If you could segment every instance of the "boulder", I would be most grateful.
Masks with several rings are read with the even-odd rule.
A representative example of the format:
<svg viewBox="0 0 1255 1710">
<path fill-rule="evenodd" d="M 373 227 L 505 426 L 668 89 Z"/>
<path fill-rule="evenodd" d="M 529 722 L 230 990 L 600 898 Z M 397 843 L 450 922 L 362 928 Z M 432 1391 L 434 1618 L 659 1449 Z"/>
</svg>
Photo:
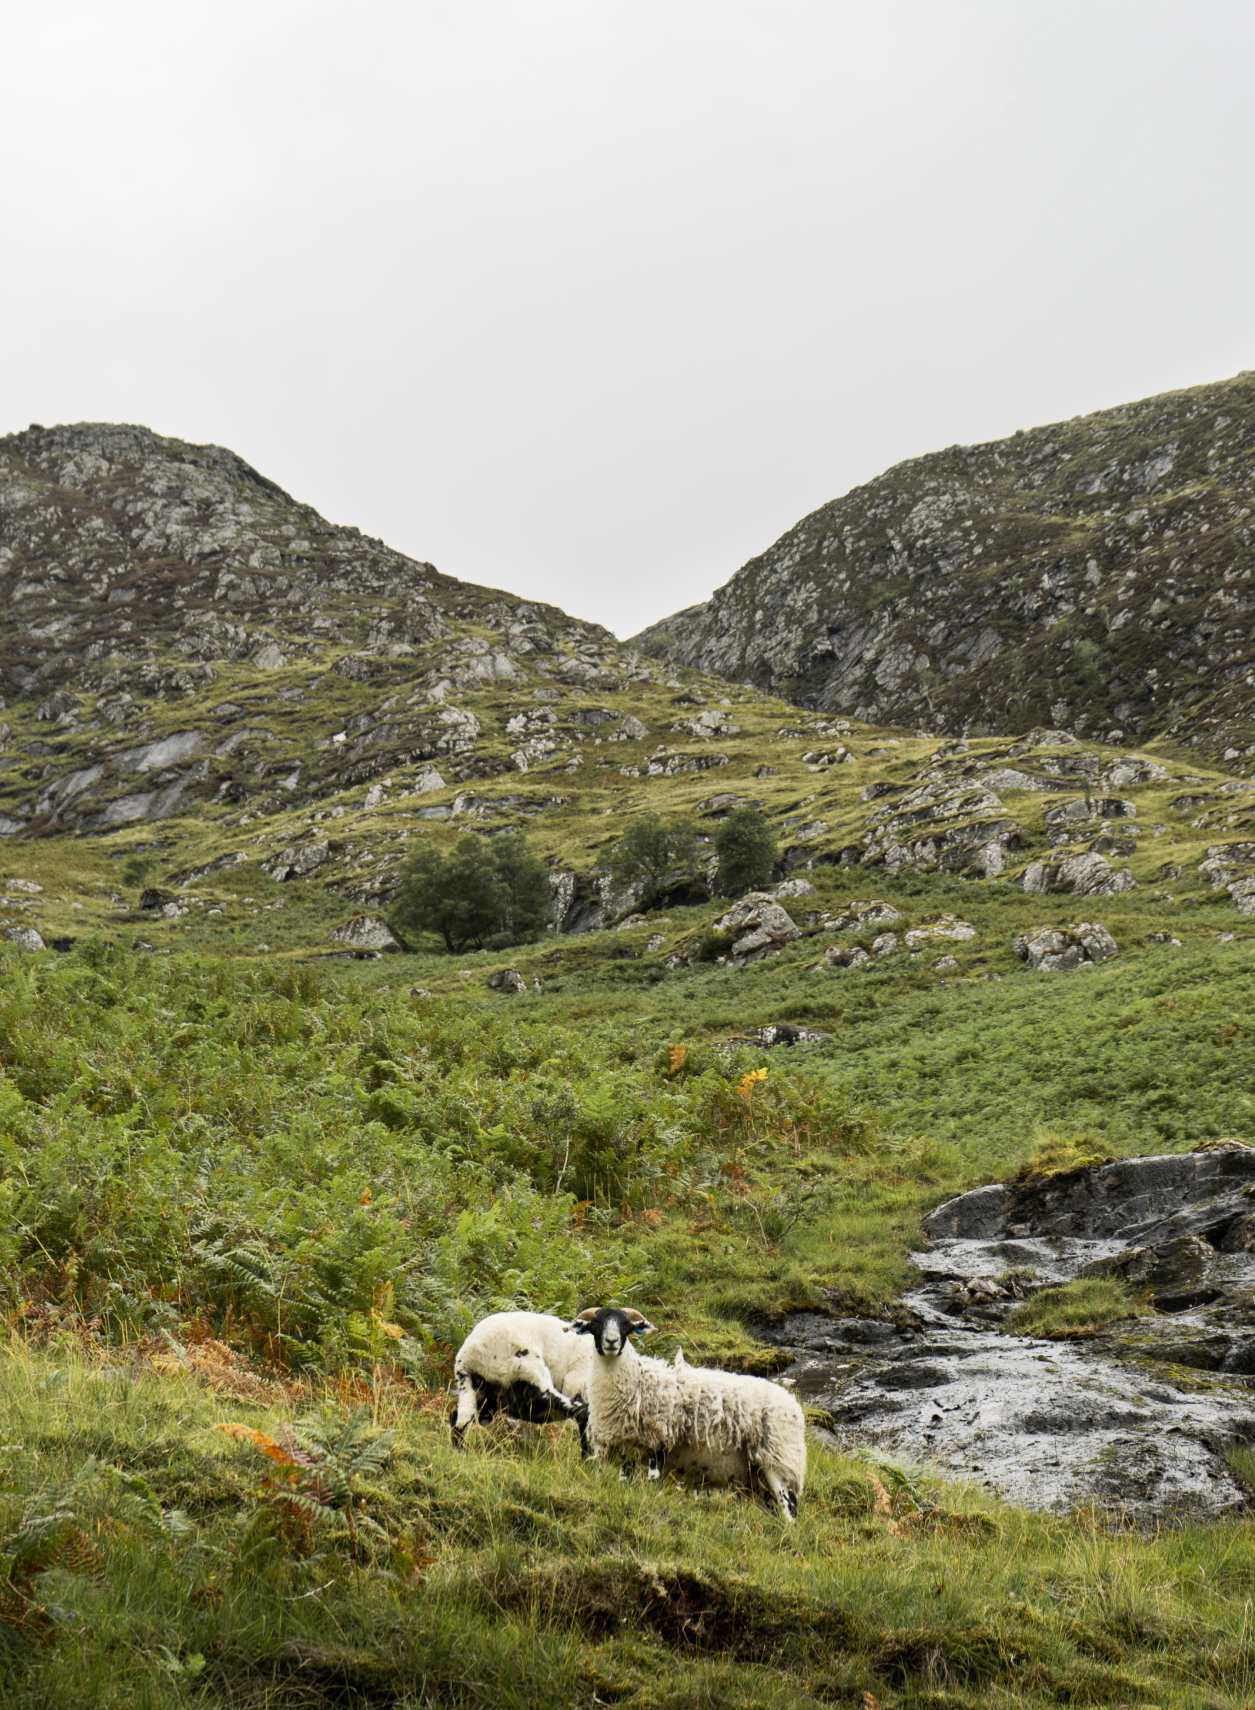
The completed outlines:
<svg viewBox="0 0 1255 1710">
<path fill-rule="evenodd" d="M 527 989 L 525 978 L 516 969 L 503 969 L 496 971 L 489 976 L 486 983 L 490 989 L 509 995 L 525 993 Z"/>
<path fill-rule="evenodd" d="M 1022 889 L 1033 894 L 1063 892 L 1084 896 L 1116 894 L 1134 888 L 1136 882 L 1129 869 L 1113 869 L 1102 854 L 1091 851 L 1069 857 L 1060 862 L 1037 861 L 1029 864 L 1022 877 Z"/>
<path fill-rule="evenodd" d="M 737 901 L 715 925 L 715 931 L 733 940 L 727 957 L 734 966 L 743 966 L 776 952 L 800 935 L 799 930 L 784 908 L 766 893 L 753 891 Z"/>
<path fill-rule="evenodd" d="M 1079 797 L 1045 811 L 1044 822 L 1048 829 L 1063 828 L 1097 819 L 1106 820 L 1137 817 L 1137 809 L 1134 803 L 1123 798 L 1099 796 L 1087 799 Z"/>
<path fill-rule="evenodd" d="M 976 935 L 974 925 L 951 914 L 945 913 L 925 921 L 919 927 L 906 931 L 905 942 L 908 949 L 917 950 L 926 948 L 939 940 L 964 941 L 975 939 Z"/>
<path fill-rule="evenodd" d="M 0 938 L 24 951 L 42 951 L 47 947 L 40 933 L 32 927 L 20 926 L 8 926 L 0 930 Z"/>
<path fill-rule="evenodd" d="M 1122 788 L 1135 787 L 1165 780 L 1169 777 L 1168 770 L 1160 764 L 1135 757 L 1122 757 L 1107 768 L 1103 775 L 1103 782 L 1107 788 L 1117 790 Z"/>
<path fill-rule="evenodd" d="M 829 930 L 841 932 L 875 926 L 888 926 L 902 919 L 900 911 L 881 899 L 868 899 L 851 902 L 838 914 L 825 920 L 823 924 Z"/>
<path fill-rule="evenodd" d="M 1030 969 L 1046 971 L 1068 971 L 1082 966 L 1100 963 L 1118 954 L 1118 945 L 1106 928 L 1096 923 L 1083 923 L 1067 928 L 1042 927 L 1016 937 L 1013 945 L 1016 954 Z"/>
<path fill-rule="evenodd" d="M 383 919 L 377 916 L 363 913 L 355 915 L 334 930 L 331 935 L 333 941 L 359 949 L 387 952 L 398 952 L 402 947 Z"/>
<path fill-rule="evenodd" d="M 872 940 L 871 949 L 872 954 L 877 957 L 883 957 L 895 953 L 898 948 L 898 936 L 892 932 L 880 933 Z"/>
<path fill-rule="evenodd" d="M 824 961 L 825 967 L 847 969 L 863 966 L 871 961 L 871 957 L 867 951 L 857 946 L 831 946 L 825 952 Z"/>
<path fill-rule="evenodd" d="M 789 1023 L 779 1023 L 749 1030 L 742 1037 L 745 1042 L 768 1048 L 781 1046 L 790 1047 L 802 1044 L 823 1043 L 830 1035 L 821 1031 L 797 1026 Z"/>
<path fill-rule="evenodd" d="M 808 880 L 800 876 L 787 879 L 773 887 L 771 894 L 776 900 L 814 895 L 815 886 Z"/>
<path fill-rule="evenodd" d="M 323 865 L 330 855 L 330 845 L 319 840 L 304 844 L 289 846 L 267 861 L 262 863 L 263 870 L 276 880 L 285 881 L 307 877 Z"/>
</svg>

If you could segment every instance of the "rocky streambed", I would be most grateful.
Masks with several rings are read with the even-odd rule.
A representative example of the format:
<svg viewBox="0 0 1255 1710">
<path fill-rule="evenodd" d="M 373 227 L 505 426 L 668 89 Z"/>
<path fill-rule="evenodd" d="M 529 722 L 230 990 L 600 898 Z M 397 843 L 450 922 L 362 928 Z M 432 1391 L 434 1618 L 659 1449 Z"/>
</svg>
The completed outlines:
<svg viewBox="0 0 1255 1710">
<path fill-rule="evenodd" d="M 1086 1504 L 1117 1508 L 1136 1524 L 1237 1513 L 1250 1505 L 1250 1492 L 1228 1462 L 1231 1449 L 1255 1442 L 1255 1149 L 1232 1144 L 1183 1155 L 1135 1158 L 1046 1179 L 986 1186 L 942 1204 L 925 1220 L 926 1248 L 912 1256 L 920 1276 L 894 1321 L 796 1313 L 763 1329 L 764 1337 L 795 1355 L 786 1374 L 804 1403 L 827 1410 L 833 1436 L 844 1446 L 870 1446 L 976 1480 L 1019 1504 L 1061 1511 Z M 1006 1321 L 1019 1302 L 1052 1285 L 1101 1275 L 1125 1280 L 1147 1309 L 1078 1339 L 1047 1340 L 1010 1333 Z"/>
</svg>

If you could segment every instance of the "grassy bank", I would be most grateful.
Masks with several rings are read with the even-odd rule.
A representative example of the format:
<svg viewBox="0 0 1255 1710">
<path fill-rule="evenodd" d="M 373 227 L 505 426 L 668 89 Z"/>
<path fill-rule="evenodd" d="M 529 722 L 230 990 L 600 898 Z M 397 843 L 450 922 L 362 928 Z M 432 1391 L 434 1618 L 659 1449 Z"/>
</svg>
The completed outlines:
<svg viewBox="0 0 1255 1710">
<path fill-rule="evenodd" d="M 171 1710 L 175 1705 L 287 1710 L 314 1705 L 801 1706 L 1244 1705 L 1255 1688 L 1248 1610 L 1255 1542 L 1248 1526 L 1187 1530 L 1152 1540 L 1107 1535 L 1090 1523 L 1025 1516 L 958 1487 L 906 1483 L 889 1468 L 820 1452 L 797 1530 L 786 1537 L 768 1511 L 732 1495 L 657 1488 L 579 1464 L 571 1431 L 481 1433 L 472 1452 L 454 1455 L 439 1421 L 393 1385 L 364 1391 L 355 1437 L 343 1448 L 352 1399 L 343 1388 L 287 1388 L 250 1400 L 250 1378 L 202 1355 L 201 1374 L 85 1361 L 65 1347 L 38 1354 L 10 1346 L 0 1365 L 0 1556 L 7 1568 L 0 1636 L 0 1692 L 8 1710 Z M 224 1424 L 258 1433 L 255 1441 L 221 1430 Z"/>
</svg>

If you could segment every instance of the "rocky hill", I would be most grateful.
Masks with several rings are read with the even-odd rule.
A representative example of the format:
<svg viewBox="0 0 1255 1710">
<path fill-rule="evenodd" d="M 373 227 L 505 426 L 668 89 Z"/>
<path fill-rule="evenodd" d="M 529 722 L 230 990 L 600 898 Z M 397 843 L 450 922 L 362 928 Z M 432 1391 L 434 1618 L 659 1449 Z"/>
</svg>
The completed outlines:
<svg viewBox="0 0 1255 1710">
<path fill-rule="evenodd" d="M 1194 745 L 1213 758 L 1241 763 L 1255 748 L 1255 372 L 971 447 L 955 447 L 907 462 L 809 515 L 743 568 L 708 600 L 644 631 L 637 641 L 648 652 L 758 686 L 802 704 L 870 720 L 970 733 L 1064 724 L 1087 735 Z"/>
<path fill-rule="evenodd" d="M 141 428 L 82 426 L 30 431 L 0 442 L 0 591 L 9 620 L 0 636 L 0 928 L 71 942 L 93 932 L 161 946 L 298 951 L 355 940 L 352 915 L 387 908 L 411 840 L 523 825 L 552 869 L 555 928 L 569 933 L 609 926 L 633 912 L 633 897 L 611 894 L 598 866 L 626 817 L 645 810 L 691 814 L 709 835 L 732 805 L 754 799 L 776 821 L 784 879 L 835 868 L 993 880 L 1031 895 L 1107 896 L 1152 884 L 1232 912 L 1255 910 L 1255 783 L 1086 741 L 1059 729 L 960 741 L 875 730 L 645 656 L 557 610 L 459 582 L 301 506 L 227 451 L 163 439 Z M 658 966 L 687 952 L 693 921 L 648 937 Z M 828 931 L 823 910 L 803 906 L 814 931 Z"/>
</svg>

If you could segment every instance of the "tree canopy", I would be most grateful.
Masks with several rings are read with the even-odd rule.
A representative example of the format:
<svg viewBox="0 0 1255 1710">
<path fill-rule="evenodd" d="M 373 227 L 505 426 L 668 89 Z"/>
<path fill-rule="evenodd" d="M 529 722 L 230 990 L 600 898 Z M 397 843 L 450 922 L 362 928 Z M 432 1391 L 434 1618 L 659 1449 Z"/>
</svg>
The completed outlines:
<svg viewBox="0 0 1255 1710">
<path fill-rule="evenodd" d="M 511 829 L 486 839 L 467 832 L 447 854 L 431 846 L 420 847 L 405 869 L 389 923 L 407 943 L 426 932 L 438 933 L 451 954 L 495 942 L 515 943 L 539 933 L 547 922 L 552 900 L 545 864 L 531 852 L 522 833 Z"/>
<path fill-rule="evenodd" d="M 729 814 L 720 827 L 715 838 L 718 889 L 722 895 L 738 896 L 767 883 L 772 877 L 777 857 L 777 837 L 773 828 L 759 807 L 747 805 Z"/>
<path fill-rule="evenodd" d="M 643 907 L 652 906 L 679 885 L 695 876 L 698 863 L 697 834 L 695 826 L 683 817 L 666 818 L 652 813 L 635 818 L 609 853 L 606 864 L 609 875 L 617 885 L 637 888 Z"/>
</svg>

